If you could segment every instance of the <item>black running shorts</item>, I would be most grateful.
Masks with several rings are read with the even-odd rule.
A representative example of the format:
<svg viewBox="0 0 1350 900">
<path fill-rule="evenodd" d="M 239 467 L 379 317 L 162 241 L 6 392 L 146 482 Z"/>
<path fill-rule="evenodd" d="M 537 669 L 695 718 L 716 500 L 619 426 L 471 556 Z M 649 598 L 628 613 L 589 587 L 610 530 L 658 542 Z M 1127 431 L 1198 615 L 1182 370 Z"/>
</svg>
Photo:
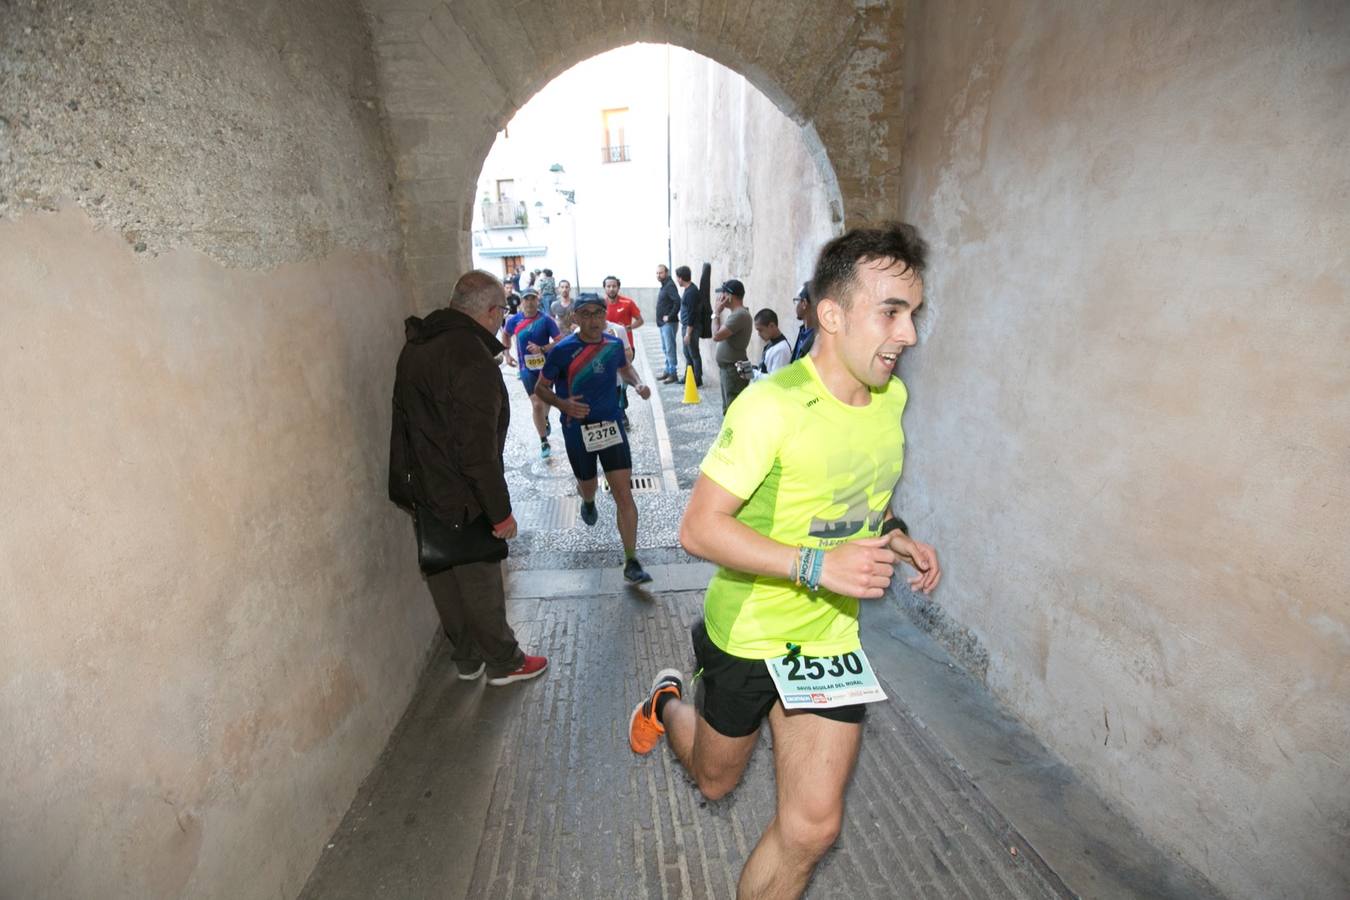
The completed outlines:
<svg viewBox="0 0 1350 900">
<path fill-rule="evenodd" d="M 623 442 L 598 451 L 588 451 L 585 447 L 580 426 L 572 424 L 563 425 L 565 445 L 569 462 L 575 477 L 581 481 L 587 481 L 597 478 L 599 466 L 607 473 L 632 468 L 630 445 L 623 424 L 619 421 L 618 426 L 623 437 Z"/>
<path fill-rule="evenodd" d="M 743 737 L 754 733 L 780 698 L 764 661 L 736 657 L 720 649 L 709 637 L 701 618 L 691 630 L 691 634 L 699 677 L 703 684 L 703 717 L 714 730 L 727 737 Z M 866 716 L 866 704 L 802 710 L 802 713 L 851 724 L 860 724 Z"/>
</svg>

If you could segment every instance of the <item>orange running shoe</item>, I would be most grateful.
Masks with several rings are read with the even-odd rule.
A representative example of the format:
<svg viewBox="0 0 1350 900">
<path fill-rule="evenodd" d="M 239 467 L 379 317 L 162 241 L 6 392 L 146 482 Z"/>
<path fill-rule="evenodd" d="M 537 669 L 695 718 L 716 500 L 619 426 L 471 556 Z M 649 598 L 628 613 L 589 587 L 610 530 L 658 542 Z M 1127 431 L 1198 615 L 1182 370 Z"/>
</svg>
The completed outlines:
<svg viewBox="0 0 1350 900">
<path fill-rule="evenodd" d="M 665 734 L 665 728 L 656 714 L 656 700 L 663 694 L 672 694 L 676 701 L 682 697 L 683 684 L 681 671 L 674 669 L 663 669 L 654 678 L 649 696 L 637 705 L 630 720 L 629 743 L 633 752 L 643 755 L 651 752 L 658 744 L 661 736 Z"/>
</svg>

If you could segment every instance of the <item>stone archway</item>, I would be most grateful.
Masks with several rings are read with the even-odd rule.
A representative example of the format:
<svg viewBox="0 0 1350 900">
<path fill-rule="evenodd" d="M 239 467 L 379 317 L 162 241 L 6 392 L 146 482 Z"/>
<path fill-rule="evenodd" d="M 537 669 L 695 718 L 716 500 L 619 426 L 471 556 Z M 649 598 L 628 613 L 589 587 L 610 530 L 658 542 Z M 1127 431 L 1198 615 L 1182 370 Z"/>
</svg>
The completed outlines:
<svg viewBox="0 0 1350 900">
<path fill-rule="evenodd" d="M 561 3 L 534 0 L 508 5 L 488 0 L 368 0 L 383 103 L 396 177 L 395 190 L 403 236 L 406 276 L 419 309 L 439 305 L 456 276 L 467 267 L 476 177 L 497 132 L 536 91 L 574 64 L 609 49 L 638 41 L 669 43 L 691 49 L 742 74 L 805 130 L 837 178 L 844 216 L 850 224 L 879 220 L 896 206 L 902 141 L 900 64 L 903 10 L 898 3 L 859 4 L 853 0 L 789 0 L 772 5 L 771 16 L 751 5 L 715 0 Z"/>
</svg>

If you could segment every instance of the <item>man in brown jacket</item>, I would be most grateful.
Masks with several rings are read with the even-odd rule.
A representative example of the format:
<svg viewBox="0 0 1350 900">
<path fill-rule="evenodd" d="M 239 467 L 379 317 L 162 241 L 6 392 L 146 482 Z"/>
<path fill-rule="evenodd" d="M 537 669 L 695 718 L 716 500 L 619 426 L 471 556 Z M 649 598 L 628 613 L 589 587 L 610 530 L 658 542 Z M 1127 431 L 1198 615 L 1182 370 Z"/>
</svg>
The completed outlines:
<svg viewBox="0 0 1350 900">
<path fill-rule="evenodd" d="M 468 523 L 485 516 L 496 538 L 514 538 L 517 528 L 504 475 L 503 454 L 510 417 L 509 399 L 496 358 L 504 349 L 494 336 L 501 329 L 505 307 L 503 283 L 487 272 L 475 270 L 463 275 L 455 284 L 448 308 L 439 309 L 423 319 L 411 316 L 405 323 L 407 342 L 398 360 L 394 391 L 394 413 L 390 468 L 390 496 L 404 508 L 422 507 L 446 523 Z M 426 579 L 446 633 L 454 647 L 452 654 L 461 680 L 475 680 L 486 671 L 491 686 L 537 677 L 548 666 L 545 658 L 523 654 L 507 621 L 500 561 L 459 564 Z"/>
</svg>

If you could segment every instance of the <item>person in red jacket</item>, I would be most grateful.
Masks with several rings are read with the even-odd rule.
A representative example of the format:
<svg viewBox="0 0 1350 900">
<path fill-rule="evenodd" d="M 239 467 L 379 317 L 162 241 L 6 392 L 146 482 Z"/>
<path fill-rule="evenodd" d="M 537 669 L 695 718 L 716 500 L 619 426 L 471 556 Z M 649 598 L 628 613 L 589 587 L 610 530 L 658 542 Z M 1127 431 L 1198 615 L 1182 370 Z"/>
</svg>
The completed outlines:
<svg viewBox="0 0 1350 900">
<path fill-rule="evenodd" d="M 474 269 L 455 283 L 448 308 L 438 309 L 423 319 L 413 316 L 405 320 L 406 343 L 398 359 L 393 395 L 389 489 L 391 499 L 408 510 L 423 509 L 446 524 L 469 526 L 485 517 L 497 539 L 512 539 L 518 531 L 504 474 L 503 456 L 510 415 L 509 397 L 496 358 L 505 349 L 493 335 L 503 326 L 505 288 L 494 275 Z M 445 631 L 453 645 L 452 655 L 461 680 L 474 680 L 486 673 L 492 686 L 538 677 L 548 667 L 546 658 L 524 654 L 506 617 L 501 561 L 467 562 L 426 577 Z"/>
</svg>

